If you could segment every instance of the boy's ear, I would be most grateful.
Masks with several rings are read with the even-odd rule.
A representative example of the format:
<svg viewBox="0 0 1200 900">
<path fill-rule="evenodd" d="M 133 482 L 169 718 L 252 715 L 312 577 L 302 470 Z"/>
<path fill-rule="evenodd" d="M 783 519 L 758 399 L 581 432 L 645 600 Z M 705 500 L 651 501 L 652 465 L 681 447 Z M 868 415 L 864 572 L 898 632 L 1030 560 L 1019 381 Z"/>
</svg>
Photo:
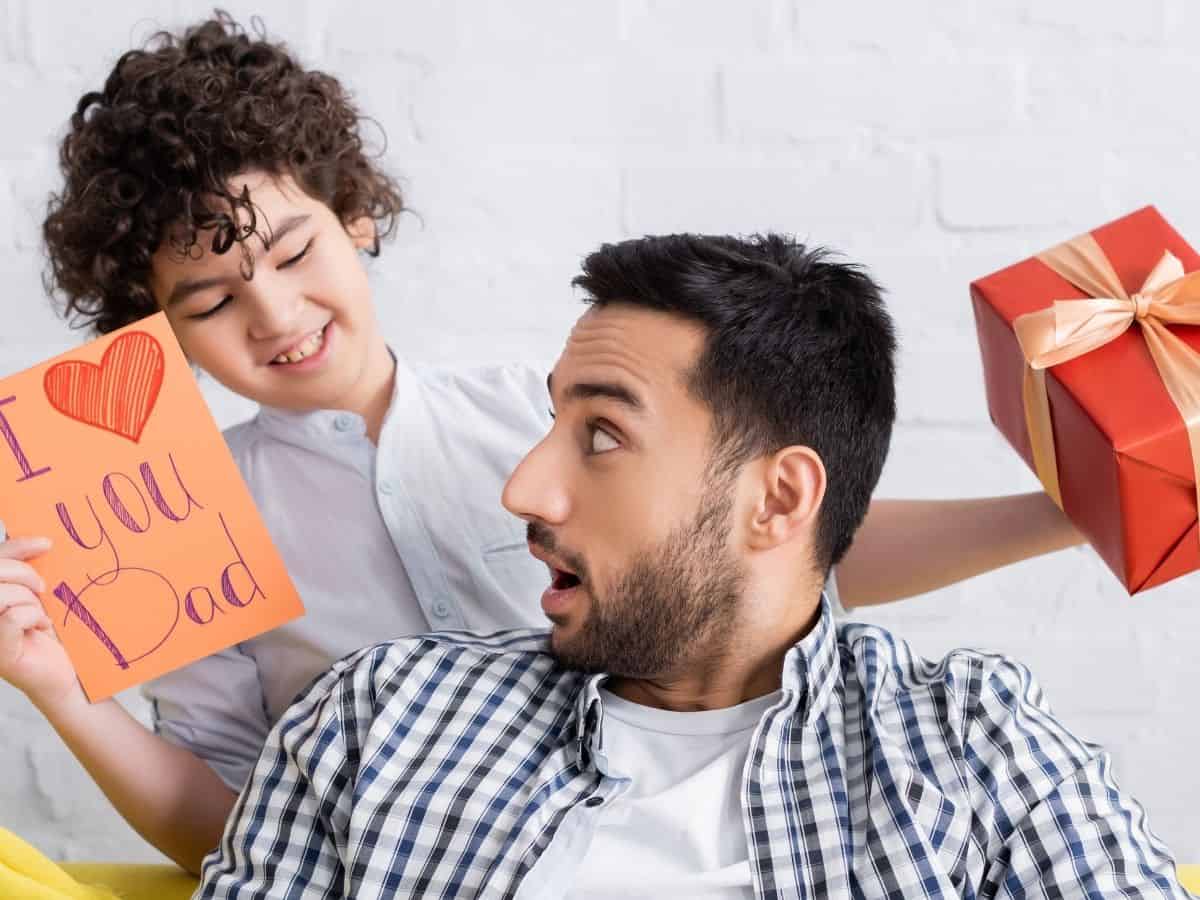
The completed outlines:
<svg viewBox="0 0 1200 900">
<path fill-rule="evenodd" d="M 374 247 L 377 233 L 375 220 L 369 216 L 362 216 L 349 223 L 346 227 L 347 233 L 351 238 L 355 246 L 359 249 L 366 250 Z"/>
</svg>

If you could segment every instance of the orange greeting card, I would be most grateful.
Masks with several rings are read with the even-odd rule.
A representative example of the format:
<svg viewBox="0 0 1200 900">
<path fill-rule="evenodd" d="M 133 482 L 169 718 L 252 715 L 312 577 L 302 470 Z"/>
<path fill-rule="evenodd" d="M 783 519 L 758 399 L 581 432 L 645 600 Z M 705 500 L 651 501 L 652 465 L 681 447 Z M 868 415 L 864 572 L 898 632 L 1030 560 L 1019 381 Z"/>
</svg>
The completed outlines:
<svg viewBox="0 0 1200 900">
<path fill-rule="evenodd" d="M 10 534 L 50 537 L 54 547 L 33 563 L 48 585 L 42 601 L 91 701 L 96 701 L 265 631 L 304 613 L 301 603 L 166 320 L 161 312 L 0 382 L 0 514 Z"/>
</svg>

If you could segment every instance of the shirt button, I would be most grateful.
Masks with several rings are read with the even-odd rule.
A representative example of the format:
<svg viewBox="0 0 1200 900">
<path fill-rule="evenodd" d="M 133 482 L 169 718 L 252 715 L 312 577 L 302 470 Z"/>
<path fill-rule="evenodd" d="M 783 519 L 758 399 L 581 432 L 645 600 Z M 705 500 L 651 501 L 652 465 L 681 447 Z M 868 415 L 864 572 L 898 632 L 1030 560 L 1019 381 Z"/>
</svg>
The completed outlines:
<svg viewBox="0 0 1200 900">
<path fill-rule="evenodd" d="M 384 481 L 379 484 L 379 492 L 384 495 L 391 495 L 394 489 L 392 483 L 388 481 Z"/>
<path fill-rule="evenodd" d="M 439 618 L 444 618 L 448 616 L 450 612 L 449 606 L 443 601 L 438 601 L 433 608 L 434 615 Z"/>
<path fill-rule="evenodd" d="M 598 807 L 604 805 L 604 798 L 594 794 L 585 801 L 585 806 L 592 808 Z"/>
<path fill-rule="evenodd" d="M 340 432 L 346 432 L 351 430 L 355 424 L 352 416 L 344 414 L 340 414 L 334 420 L 334 428 Z"/>
</svg>

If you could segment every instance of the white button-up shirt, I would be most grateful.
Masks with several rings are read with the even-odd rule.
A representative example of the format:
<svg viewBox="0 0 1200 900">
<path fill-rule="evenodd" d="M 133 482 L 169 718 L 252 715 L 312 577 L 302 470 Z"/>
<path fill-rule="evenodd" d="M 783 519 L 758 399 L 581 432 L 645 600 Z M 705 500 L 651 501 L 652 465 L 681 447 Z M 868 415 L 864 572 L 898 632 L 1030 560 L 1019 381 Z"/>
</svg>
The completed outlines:
<svg viewBox="0 0 1200 900">
<path fill-rule="evenodd" d="M 299 413 L 263 408 L 256 417 L 225 432 L 227 441 L 307 610 L 302 617 L 146 684 L 158 732 L 207 760 L 230 786 L 239 790 L 251 771 L 270 728 L 302 688 L 338 658 L 379 640 L 443 629 L 495 630 L 546 624 L 538 602 L 547 581 L 546 568 L 527 552 L 524 523 L 501 508 L 500 495 L 508 474 L 550 427 L 545 372 L 518 365 L 455 371 L 413 368 L 399 361 L 393 396 L 376 448 L 367 437 L 362 417 L 342 411 Z"/>
</svg>

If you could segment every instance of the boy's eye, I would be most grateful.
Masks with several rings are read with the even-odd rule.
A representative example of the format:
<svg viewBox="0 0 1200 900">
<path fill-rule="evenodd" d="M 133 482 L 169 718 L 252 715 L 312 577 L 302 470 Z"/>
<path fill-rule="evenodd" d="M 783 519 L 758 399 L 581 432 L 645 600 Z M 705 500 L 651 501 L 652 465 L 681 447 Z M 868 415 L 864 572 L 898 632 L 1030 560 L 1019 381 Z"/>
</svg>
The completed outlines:
<svg viewBox="0 0 1200 900">
<path fill-rule="evenodd" d="M 310 239 L 299 253 L 281 263 L 277 268 L 281 270 L 294 265 L 303 259 L 307 254 L 311 248 L 314 240 Z"/>
<path fill-rule="evenodd" d="M 620 446 L 619 442 L 610 434 L 601 427 L 594 425 L 589 426 L 591 434 L 591 452 L 596 454 L 603 453 L 616 449 Z"/>
<path fill-rule="evenodd" d="M 201 320 L 209 318 L 215 314 L 233 299 L 232 295 L 226 295 L 214 306 L 203 312 L 188 316 L 188 318 L 195 320 Z"/>
</svg>

